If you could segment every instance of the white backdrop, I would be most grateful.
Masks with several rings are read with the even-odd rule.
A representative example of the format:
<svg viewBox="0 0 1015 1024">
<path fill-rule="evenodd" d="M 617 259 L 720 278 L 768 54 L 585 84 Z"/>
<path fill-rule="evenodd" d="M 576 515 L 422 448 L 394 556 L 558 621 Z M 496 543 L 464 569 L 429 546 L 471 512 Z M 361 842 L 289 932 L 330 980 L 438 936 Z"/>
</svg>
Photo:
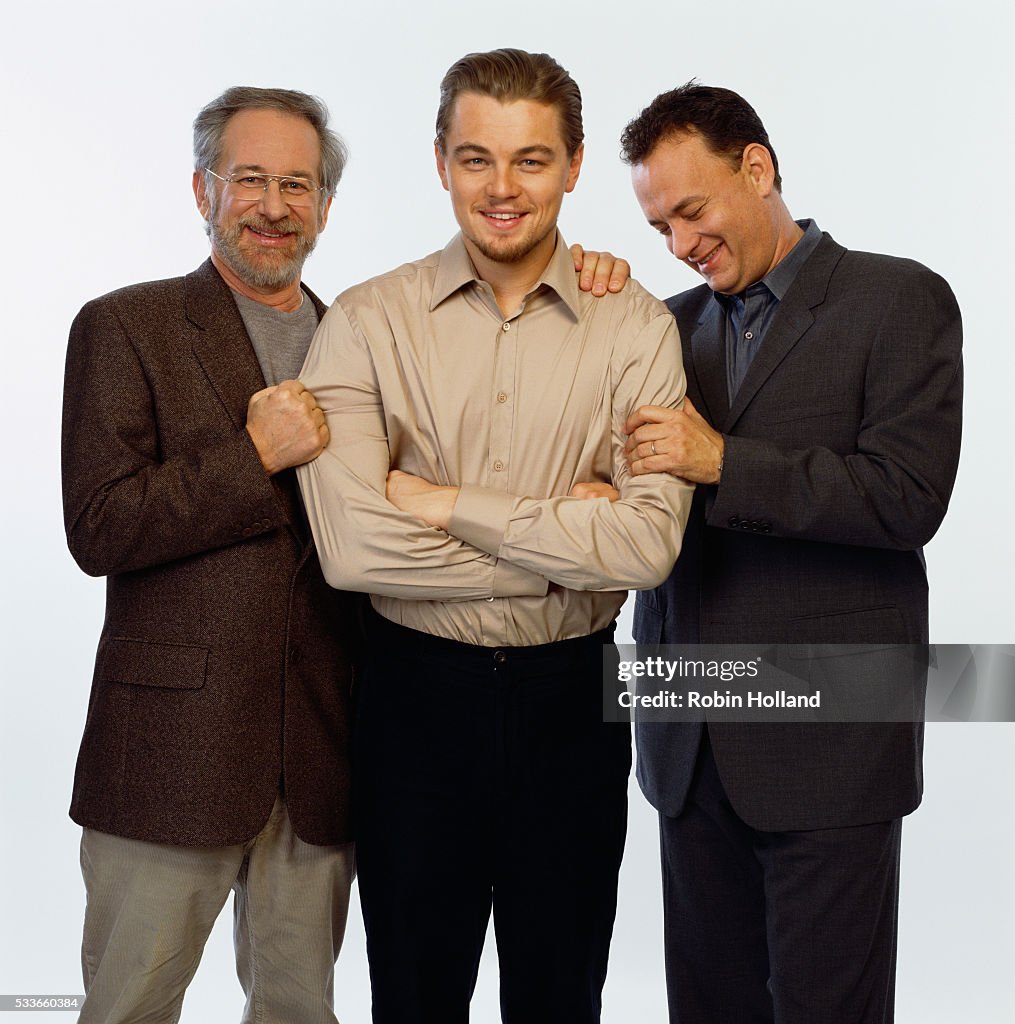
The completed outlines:
<svg viewBox="0 0 1015 1024">
<path fill-rule="evenodd" d="M 81 575 L 65 552 L 60 511 L 58 452 L 63 350 L 69 324 L 83 301 L 126 283 L 185 273 L 205 258 L 206 242 L 190 191 L 190 124 L 200 106 L 230 84 L 280 85 L 322 95 L 354 154 L 306 279 L 322 296 L 442 246 L 455 227 L 433 167 L 431 144 L 438 82 L 462 53 L 508 45 L 551 52 L 573 73 L 585 96 L 587 149 L 581 182 L 564 205 L 565 237 L 626 255 L 643 283 L 662 297 L 695 283 L 643 222 L 617 154 L 620 129 L 657 93 L 693 76 L 742 91 L 758 108 L 781 158 L 787 203 L 796 216 L 812 216 L 845 245 L 914 257 L 951 281 L 965 316 L 967 385 L 964 455 L 951 511 L 929 550 L 933 639 L 953 644 L 1010 641 L 1015 532 L 1007 526 L 1015 504 L 1007 416 L 1015 358 L 1002 315 L 1010 300 L 1013 142 L 1012 14 L 1007 0 L 854 0 L 831 9 L 812 0 L 691 4 L 682 0 L 425 4 L 247 3 L 38 2 L 14 4 L 4 15 L 2 196 L 7 226 L 0 256 L 8 299 L 3 358 L 10 379 L 0 403 L 5 441 L 2 713 L 0 731 L 0 994 L 79 992 L 78 946 L 84 898 L 76 863 L 78 830 L 65 815 L 103 605 L 103 583 Z M 1011 791 L 1015 727 L 1005 724 L 928 727 L 926 800 L 905 827 L 898 1001 L 900 1022 L 991 1024 L 1014 1019 L 1015 829 Z M 608 1023 L 665 1021 L 654 817 L 632 791 L 632 820 L 605 1012 Z M 243 999 L 231 968 L 228 921 L 222 917 L 186 1003 L 185 1023 L 237 1020 Z M 368 1021 L 368 993 L 361 933 L 355 910 L 337 980 L 337 1007 L 345 1024 Z M 496 1021 L 496 971 L 486 959 L 473 1020 Z"/>
</svg>

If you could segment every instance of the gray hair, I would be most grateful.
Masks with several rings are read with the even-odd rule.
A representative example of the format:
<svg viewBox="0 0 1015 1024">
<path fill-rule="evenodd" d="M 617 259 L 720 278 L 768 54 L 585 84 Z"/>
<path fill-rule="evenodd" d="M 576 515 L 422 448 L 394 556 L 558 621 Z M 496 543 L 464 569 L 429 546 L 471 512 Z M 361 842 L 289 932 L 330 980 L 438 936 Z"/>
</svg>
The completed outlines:
<svg viewBox="0 0 1015 1024">
<path fill-rule="evenodd" d="M 193 147 L 195 170 L 214 169 L 221 159 L 222 139 L 228 122 L 236 114 L 244 110 L 257 109 L 273 110 L 303 118 L 313 126 L 319 138 L 321 151 L 320 184 L 324 186 L 326 195 L 332 195 L 336 190 L 348 158 L 348 148 L 339 135 L 328 127 L 329 113 L 326 105 L 318 98 L 299 91 L 280 89 L 236 86 L 228 89 L 202 109 L 194 121 Z"/>
</svg>

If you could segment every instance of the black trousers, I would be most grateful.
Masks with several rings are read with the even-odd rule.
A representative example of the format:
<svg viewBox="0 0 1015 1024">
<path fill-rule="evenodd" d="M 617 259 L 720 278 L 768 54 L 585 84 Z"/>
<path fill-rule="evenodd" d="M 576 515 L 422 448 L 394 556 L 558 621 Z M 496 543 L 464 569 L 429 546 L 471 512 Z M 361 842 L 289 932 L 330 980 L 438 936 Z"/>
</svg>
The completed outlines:
<svg viewBox="0 0 1015 1024">
<path fill-rule="evenodd" d="M 752 829 L 735 814 L 723 789 L 705 729 L 686 806 L 677 818 L 660 815 L 668 999 L 671 1024 L 890 1024 L 894 1019 L 894 1000 L 901 819 L 853 827 L 808 831 L 768 833 Z"/>
<path fill-rule="evenodd" d="M 616 905 L 617 880 L 626 832 L 626 791 L 631 757 L 628 725 L 603 723 L 602 662 L 614 650 L 611 632 L 535 647 L 494 649 L 461 644 L 403 628 L 375 617 L 359 699 L 356 736 L 357 858 L 376 1024 L 458 1024 L 467 1020 L 489 916 L 493 913 L 499 961 L 502 1017 L 509 1024 L 584 1024 L 598 1021 Z"/>
</svg>

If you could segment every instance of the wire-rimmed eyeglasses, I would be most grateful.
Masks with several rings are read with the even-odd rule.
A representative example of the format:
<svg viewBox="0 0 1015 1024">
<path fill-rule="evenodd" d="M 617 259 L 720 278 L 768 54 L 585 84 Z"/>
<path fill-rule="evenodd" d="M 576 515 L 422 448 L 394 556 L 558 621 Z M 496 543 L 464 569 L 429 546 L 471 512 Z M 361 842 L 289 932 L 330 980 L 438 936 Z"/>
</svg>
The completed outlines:
<svg viewBox="0 0 1015 1024">
<path fill-rule="evenodd" d="M 237 172 L 224 177 L 205 167 L 205 171 L 224 183 L 234 185 L 250 195 L 243 197 L 253 201 L 259 199 L 258 193 L 266 192 L 272 181 L 278 184 L 281 198 L 290 206 L 304 206 L 311 205 L 317 193 L 325 191 L 325 187 L 315 185 L 313 181 L 305 178 L 261 173 Z"/>
</svg>

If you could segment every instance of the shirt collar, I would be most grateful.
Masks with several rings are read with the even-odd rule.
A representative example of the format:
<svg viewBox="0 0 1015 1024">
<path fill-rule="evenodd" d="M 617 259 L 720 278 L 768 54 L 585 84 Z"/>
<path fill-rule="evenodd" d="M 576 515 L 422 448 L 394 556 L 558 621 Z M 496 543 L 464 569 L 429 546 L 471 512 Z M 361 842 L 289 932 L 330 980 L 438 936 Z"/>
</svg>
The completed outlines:
<svg viewBox="0 0 1015 1024">
<path fill-rule="evenodd" d="M 468 284 L 480 281 L 464 242 L 462 235 L 458 232 L 441 253 L 435 278 L 429 307 L 431 312 L 447 298 Z M 547 265 L 529 293 L 533 294 L 544 285 L 553 291 L 569 309 L 575 318 L 579 319 L 580 311 L 579 291 L 573 261 L 561 235 L 557 230 L 554 250 Z"/>
<path fill-rule="evenodd" d="M 784 258 L 759 281 L 749 286 L 745 293 L 755 294 L 753 290 L 767 289 L 776 300 L 781 302 L 804 264 L 821 240 L 822 232 L 813 219 L 806 219 L 795 222 L 805 231 L 803 235 Z M 742 304 L 742 299 L 738 296 L 729 296 L 714 291 L 713 296 L 727 310 L 734 303 Z"/>
<path fill-rule="evenodd" d="M 789 252 L 762 280 L 776 298 L 781 302 L 803 265 L 821 239 L 821 232 L 814 220 L 801 220 L 796 223 L 805 231 L 803 235 Z"/>
</svg>

